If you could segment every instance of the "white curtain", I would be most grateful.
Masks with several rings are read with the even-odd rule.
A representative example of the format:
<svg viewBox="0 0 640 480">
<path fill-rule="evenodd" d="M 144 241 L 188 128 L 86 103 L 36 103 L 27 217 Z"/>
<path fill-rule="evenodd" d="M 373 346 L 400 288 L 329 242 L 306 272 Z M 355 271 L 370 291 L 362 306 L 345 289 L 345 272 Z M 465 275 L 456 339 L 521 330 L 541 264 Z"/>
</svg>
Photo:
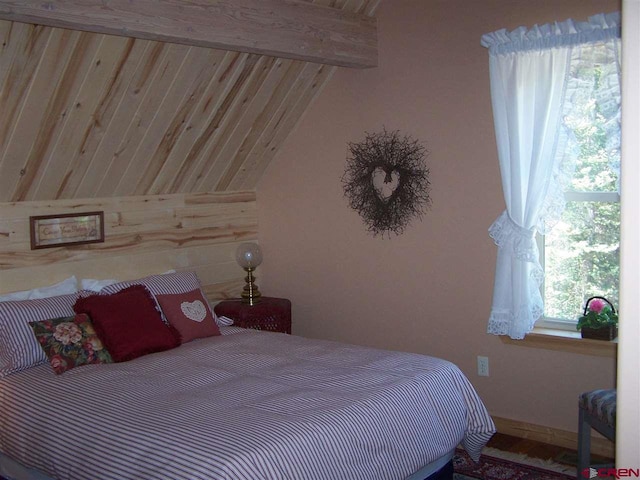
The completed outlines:
<svg viewBox="0 0 640 480">
<path fill-rule="evenodd" d="M 522 27 L 511 32 L 502 30 L 484 35 L 481 44 L 489 49 L 491 92 L 498 153 L 506 209 L 490 227 L 489 233 L 498 247 L 493 299 L 488 328 L 489 333 L 521 339 L 532 330 L 536 320 L 543 314 L 543 302 L 540 290 L 543 275 L 535 238 L 536 232 L 544 233 L 542 225 L 551 214 L 558 216 L 564 208 L 562 190 L 562 172 L 567 170 L 566 159 L 570 135 L 562 122 L 573 89 L 571 70 L 572 62 L 579 57 L 579 46 L 595 42 L 620 41 L 619 13 L 592 16 L 588 22 L 575 22 L 571 20 L 526 29 Z"/>
</svg>

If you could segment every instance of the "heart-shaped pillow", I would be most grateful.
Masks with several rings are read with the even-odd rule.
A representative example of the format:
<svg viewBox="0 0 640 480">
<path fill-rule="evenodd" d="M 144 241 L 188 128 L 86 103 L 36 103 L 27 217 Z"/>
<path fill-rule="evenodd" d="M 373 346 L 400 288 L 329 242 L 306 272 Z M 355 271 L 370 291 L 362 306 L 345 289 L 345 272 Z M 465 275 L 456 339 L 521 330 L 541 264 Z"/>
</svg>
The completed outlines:
<svg viewBox="0 0 640 480">
<path fill-rule="evenodd" d="M 189 319 L 196 322 L 202 322 L 206 318 L 207 314 L 206 308 L 200 300 L 196 300 L 192 302 L 181 302 L 180 306 L 182 313 Z"/>
<path fill-rule="evenodd" d="M 220 331 L 213 317 L 213 315 L 201 290 L 198 288 L 188 292 L 177 294 L 164 294 L 156 295 L 156 299 L 161 307 L 167 321 L 179 331 L 182 337 L 182 343 L 188 342 L 194 339 L 216 335 L 220 335 Z"/>
</svg>

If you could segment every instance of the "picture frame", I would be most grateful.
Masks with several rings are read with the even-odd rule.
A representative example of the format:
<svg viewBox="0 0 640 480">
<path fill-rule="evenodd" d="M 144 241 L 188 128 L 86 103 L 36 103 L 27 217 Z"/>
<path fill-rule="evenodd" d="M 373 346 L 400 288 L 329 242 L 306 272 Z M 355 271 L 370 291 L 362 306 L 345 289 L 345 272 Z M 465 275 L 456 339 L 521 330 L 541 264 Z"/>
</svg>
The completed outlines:
<svg viewBox="0 0 640 480">
<path fill-rule="evenodd" d="M 64 246 L 88 244 L 104 242 L 104 211 L 99 211 L 88 212 L 37 216 L 30 216 L 30 228 L 31 250 Z"/>
</svg>

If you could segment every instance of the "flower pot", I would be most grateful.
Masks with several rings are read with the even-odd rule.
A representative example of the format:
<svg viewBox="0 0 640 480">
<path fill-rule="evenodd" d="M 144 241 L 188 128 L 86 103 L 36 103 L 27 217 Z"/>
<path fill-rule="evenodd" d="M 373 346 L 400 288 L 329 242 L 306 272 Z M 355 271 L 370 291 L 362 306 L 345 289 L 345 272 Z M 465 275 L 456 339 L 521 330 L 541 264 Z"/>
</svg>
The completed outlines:
<svg viewBox="0 0 640 480">
<path fill-rule="evenodd" d="M 581 330 L 581 334 L 582 338 L 602 340 L 610 341 L 616 338 L 618 334 L 618 330 L 616 325 L 610 325 L 605 327 L 595 328 L 583 327 Z"/>
</svg>

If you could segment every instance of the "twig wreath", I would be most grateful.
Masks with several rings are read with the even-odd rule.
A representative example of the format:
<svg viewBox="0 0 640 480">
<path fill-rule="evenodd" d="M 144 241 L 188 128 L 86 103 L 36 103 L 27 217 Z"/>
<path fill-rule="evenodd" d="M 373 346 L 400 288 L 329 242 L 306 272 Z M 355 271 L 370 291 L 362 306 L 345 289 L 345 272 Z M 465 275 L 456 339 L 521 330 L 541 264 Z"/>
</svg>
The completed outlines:
<svg viewBox="0 0 640 480">
<path fill-rule="evenodd" d="M 366 137 L 362 142 L 348 144 L 350 153 L 342 180 L 345 195 L 348 199 L 350 205 L 362 218 L 368 230 L 374 236 L 394 233 L 399 236 L 414 217 L 421 218 L 431 204 L 429 172 L 424 161 L 429 152 L 415 140 L 407 136 L 401 137 L 398 131 L 389 132 L 384 129 L 379 133 L 365 133 Z"/>
</svg>

